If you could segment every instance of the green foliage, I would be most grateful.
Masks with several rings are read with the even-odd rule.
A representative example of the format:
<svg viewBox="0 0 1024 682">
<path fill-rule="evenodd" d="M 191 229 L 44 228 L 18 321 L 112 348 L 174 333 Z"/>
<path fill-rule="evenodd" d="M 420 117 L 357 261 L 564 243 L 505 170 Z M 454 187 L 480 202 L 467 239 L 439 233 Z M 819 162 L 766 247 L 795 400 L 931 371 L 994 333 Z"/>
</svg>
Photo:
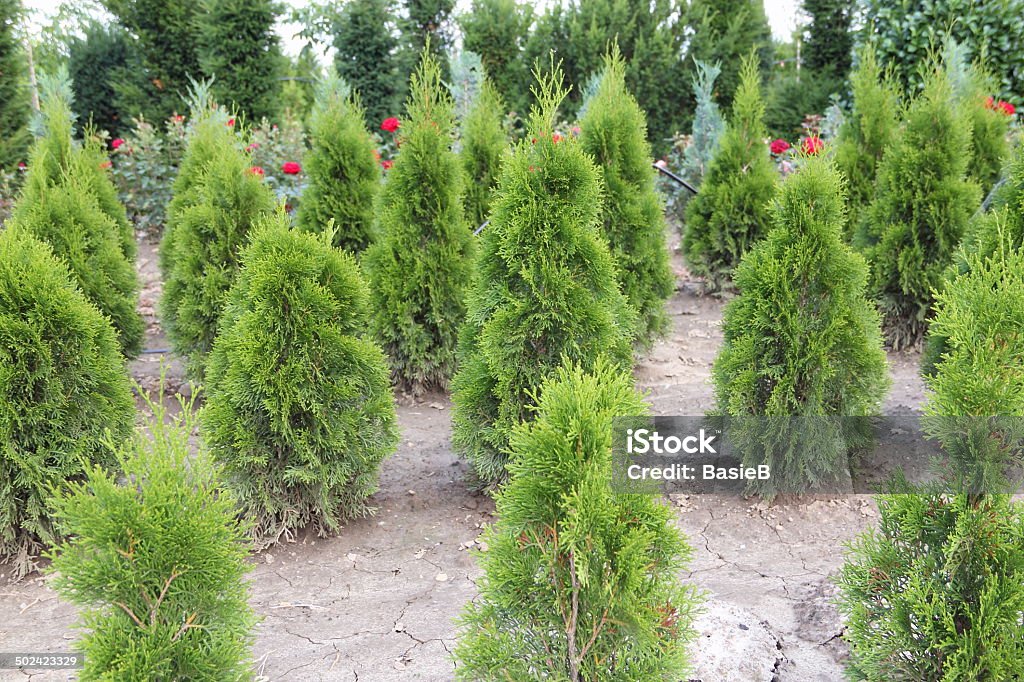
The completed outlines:
<svg viewBox="0 0 1024 682">
<path fill-rule="evenodd" d="M 799 490 L 833 478 L 847 469 L 850 452 L 864 444 L 857 420 L 841 419 L 875 415 L 889 384 L 877 313 L 865 295 L 867 263 L 842 241 L 845 199 L 841 176 L 829 160 L 808 156 L 782 186 L 771 208 L 773 225 L 767 236 L 742 259 L 733 279 L 741 294 L 726 307 L 723 325 L 724 343 L 713 370 L 719 414 L 737 419 L 735 437 L 745 466 L 771 465 L 772 479 L 757 488 L 762 493 Z M 841 417 L 837 419 L 794 420 L 790 417 Z M 742 420 L 746 416 L 781 417 L 776 421 L 760 419 Z M 765 433 L 766 422 L 776 431 Z"/>
<path fill-rule="evenodd" d="M 486 78 L 461 125 L 459 158 L 465 174 L 466 187 L 464 196 L 465 214 L 471 226 L 475 228 L 481 225 L 489 218 L 492 195 L 499 173 L 502 158 L 508 148 L 509 142 L 503 126 L 504 110 L 499 96 Z"/>
<path fill-rule="evenodd" d="M 881 499 L 881 527 L 854 542 L 840 579 L 841 608 L 848 617 L 846 637 L 852 650 L 847 675 L 855 680 L 1014 680 L 1024 665 L 1024 641 L 1018 635 L 1024 603 L 1024 509 L 1008 495 L 986 493 L 1000 485 L 1008 465 L 1021 463 L 1021 419 L 1024 415 L 1024 345 L 1019 331 L 1024 327 L 1024 254 L 1005 249 L 987 260 L 972 259 L 970 273 L 955 280 L 937 298 L 932 332 L 947 338 L 947 350 L 929 383 L 931 393 L 926 409 L 929 431 L 949 454 L 952 491 L 901 489 Z"/>
<path fill-rule="evenodd" d="M 703 180 L 717 151 L 720 139 L 725 127 L 725 121 L 714 98 L 714 84 L 721 70 L 718 66 L 703 62 L 698 62 L 694 65 L 696 70 L 693 80 L 694 97 L 696 105 L 690 143 L 684 151 L 682 173 L 692 185 L 698 187 Z"/>
<path fill-rule="evenodd" d="M 980 62 L 968 63 L 967 48 L 948 37 L 943 45 L 942 60 L 951 82 L 956 99 L 971 120 L 972 138 L 971 158 L 968 168 L 968 176 L 980 185 L 984 194 L 988 193 L 998 179 L 1005 158 L 1009 152 L 1009 136 L 1012 117 L 1007 115 L 995 105 L 995 100 L 991 95 L 997 85 L 991 75 Z"/>
<path fill-rule="evenodd" d="M 161 299 L 161 316 L 164 328 L 175 352 L 187 358 L 189 374 L 197 379 L 203 376 L 207 355 L 211 349 L 228 292 L 237 274 L 240 253 L 256 223 L 274 210 L 275 199 L 260 177 L 250 171 L 250 159 L 230 142 L 212 145 L 210 161 L 202 168 L 189 191 L 193 198 L 174 214 L 174 225 L 168 253 L 169 270 Z"/>
<path fill-rule="evenodd" d="M 0 0 L 0 132 L 0 169 L 9 171 L 15 169 L 18 163 L 24 160 L 30 141 L 27 125 L 30 112 L 28 94 L 24 86 L 24 58 L 15 32 L 15 28 L 23 10 L 20 0 Z"/>
<path fill-rule="evenodd" d="M 120 72 L 128 68 L 135 60 L 132 43 L 124 29 L 116 25 L 108 26 L 95 22 L 88 25 L 83 36 L 74 38 L 68 45 L 68 68 L 73 84 L 75 108 L 79 120 L 89 122 L 100 130 L 107 131 L 113 137 L 118 137 L 127 130 L 130 121 L 123 117 L 116 103 L 115 82 Z"/>
<path fill-rule="evenodd" d="M 898 81 L 907 89 L 921 89 L 930 71 L 921 65 L 927 62 L 930 51 L 949 36 L 965 46 L 972 58 L 982 59 L 993 71 L 999 91 L 992 93 L 1019 106 L 1024 103 L 1024 21 L 1024 0 L 902 0 L 897 6 L 890 0 L 864 0 L 860 4 L 861 41 L 873 40 L 877 45 L 879 61 L 884 64 L 891 63 Z"/>
<path fill-rule="evenodd" d="M 928 77 L 924 89 L 909 105 L 905 122 L 879 163 L 875 196 L 855 237 L 855 243 L 862 248 L 870 264 L 869 291 L 879 302 L 886 339 L 896 350 L 916 344 L 922 339 L 933 296 L 979 202 L 979 188 L 966 177 L 971 141 L 970 121 L 961 107 L 952 104 L 953 93 L 948 73 L 937 67 Z"/>
<path fill-rule="evenodd" d="M 419 392 L 426 389 L 445 389 L 454 369 L 458 329 L 465 315 L 464 295 L 471 278 L 474 246 L 472 233 L 465 221 L 462 202 L 463 178 L 459 160 L 451 148 L 454 126 L 454 104 L 441 86 L 439 66 L 429 52 L 424 52 L 423 61 L 413 77 L 404 121 L 399 134 L 401 151 L 388 174 L 378 212 L 381 235 L 365 254 L 364 263 L 371 285 L 372 330 L 386 352 L 395 379 L 401 388 Z"/>
<path fill-rule="evenodd" d="M 333 45 L 335 49 L 335 67 L 339 76 L 359 95 L 366 109 L 367 122 L 371 125 L 377 125 L 386 117 L 394 116 L 401 102 L 400 96 L 401 88 L 398 84 L 400 77 L 395 56 L 398 44 L 393 21 L 396 9 L 394 0 L 352 0 L 344 6 L 333 27 Z"/>
<path fill-rule="evenodd" d="M 552 135 L 557 109 L 566 92 L 558 87 L 562 74 L 556 69 L 541 81 L 526 140 L 520 141 L 503 164 L 488 226 L 482 233 L 477 277 L 467 297 L 468 313 L 459 338 L 459 370 L 453 383 L 454 419 L 453 443 L 468 456 L 482 482 L 497 483 L 506 477 L 507 446 L 513 427 L 532 417 L 535 390 L 567 360 L 591 369 L 601 354 L 608 355 L 618 369 L 631 367 L 631 343 L 635 333 L 634 314 L 617 285 L 613 258 L 600 231 L 602 203 L 599 169 L 575 138 L 556 141 Z"/>
<path fill-rule="evenodd" d="M 14 224 L 0 231 L 0 559 L 12 561 L 16 578 L 34 568 L 34 559 L 40 549 L 57 541 L 59 534 L 47 502 L 51 486 L 80 479 L 92 463 L 110 464 L 111 458 L 105 444 L 105 433 L 116 439 L 125 438 L 131 429 L 135 411 L 126 374 L 112 326 L 75 286 L 65 265 L 53 256 L 48 247 Z"/>
<path fill-rule="evenodd" d="M 687 262 L 695 274 L 703 276 L 709 289 L 716 290 L 726 286 L 732 271 L 749 248 L 765 234 L 769 223 L 768 204 L 775 192 L 776 172 L 765 143 L 764 110 L 760 92 L 758 66 L 755 56 L 751 54 L 744 62 L 741 84 L 736 94 L 732 113 L 698 194 L 687 205 L 686 222 L 682 245 Z"/>
<path fill-rule="evenodd" d="M 103 5 L 135 39 L 135 45 L 138 61 L 118 70 L 114 83 L 117 108 L 127 116 L 143 115 L 150 121 L 166 120 L 181 107 L 181 93 L 186 92 L 190 77 L 199 79 L 202 75 L 199 59 L 200 32 L 196 22 L 202 6 L 194 0 L 101 0 Z"/>
<path fill-rule="evenodd" d="M 451 15 L 455 5 L 455 0 L 401 0 L 403 15 L 398 22 L 400 35 L 398 56 L 398 63 L 401 86 L 406 85 L 408 77 L 417 69 L 424 52 L 429 52 L 438 65 L 442 82 L 447 83 L 450 79 L 447 52 L 454 39 Z M 409 94 L 404 87 L 399 90 L 405 97 Z"/>
<path fill-rule="evenodd" d="M 765 89 L 765 122 L 771 138 L 794 139 L 805 133 L 804 122 L 808 116 L 822 115 L 828 107 L 832 96 L 844 90 L 843 78 L 834 76 L 831 72 L 816 73 L 805 70 L 798 73 L 795 68 L 787 67 L 773 70 Z"/>
<path fill-rule="evenodd" d="M 219 484 L 220 474 L 205 452 L 193 453 L 190 444 L 193 404 L 182 400 L 180 415 L 172 419 L 159 403 L 149 402 L 155 418 L 149 423 L 150 436 L 140 431 L 133 440 L 115 451 L 120 474 L 115 477 L 97 468 L 90 471 L 86 481 L 73 483 L 60 491 L 54 502 L 61 529 L 69 538 L 55 553 L 51 570 L 55 575 L 54 586 L 63 599 L 79 607 L 83 634 L 76 644 L 86 660 L 81 680 L 153 680 L 238 681 L 251 679 L 251 649 L 255 619 L 247 603 L 247 550 L 242 529 L 235 518 L 235 499 Z"/>
<path fill-rule="evenodd" d="M 497 496 L 498 521 L 483 533 L 488 552 L 477 557 L 484 571 L 479 598 L 467 606 L 462 619 L 464 630 L 455 653 L 459 680 L 599 680 L 603 682 L 683 679 L 687 661 L 685 645 L 693 637 L 692 622 L 699 600 L 694 588 L 677 581 L 692 552 L 675 525 L 668 507 L 643 494 L 614 494 L 609 483 L 612 466 L 612 421 L 617 416 L 647 414 L 648 408 L 633 388 L 629 372 L 600 361 L 589 374 L 579 369 L 560 368 L 542 387 L 534 421 L 517 426 L 511 440 L 510 482 Z"/>
<path fill-rule="evenodd" d="M 119 198 L 124 204 L 129 218 L 139 231 L 152 235 L 160 234 L 166 224 L 166 211 L 172 198 L 171 191 L 186 144 L 186 128 L 183 117 L 170 119 L 163 131 L 144 119 L 134 119 L 129 130 L 123 132 L 125 143 L 113 152 L 113 165 L 112 172 Z"/>
<path fill-rule="evenodd" d="M 857 66 L 850 76 L 852 99 L 851 110 L 840 126 L 835 145 L 836 164 L 848 181 L 849 195 L 849 218 L 846 236 L 851 237 L 859 228 L 863 212 L 873 198 L 878 167 L 885 150 L 896 136 L 900 114 L 898 89 L 893 85 L 888 71 L 881 69 L 873 43 L 868 43 L 859 49 Z"/>
<path fill-rule="evenodd" d="M 380 167 L 375 158 L 375 143 L 366 128 L 364 111 L 357 95 L 351 94 L 345 84 L 336 77 L 327 77 L 320 85 L 309 128 L 311 147 L 305 162 L 308 183 L 303 193 L 297 216 L 298 227 L 309 232 L 323 232 L 330 229 L 333 221 L 334 246 L 360 253 L 374 241 L 376 226 L 374 203 L 380 191 L 381 179 Z"/>
<path fill-rule="evenodd" d="M 515 112 L 526 112 L 529 106 L 529 66 L 525 63 L 523 53 L 533 18 L 533 9 L 530 4 L 513 0 L 473 0 L 468 12 L 463 13 L 458 19 L 462 32 L 464 49 L 480 55 L 486 73 L 502 101 Z"/>
<path fill-rule="evenodd" d="M 386 360 L 379 348 L 361 336 L 367 323 L 369 293 L 352 255 L 331 248 L 329 235 L 312 235 L 290 230 L 288 218 L 280 212 L 260 226 L 242 256 L 243 265 L 226 306 L 207 371 L 208 400 L 202 416 L 205 437 L 215 457 L 223 463 L 229 486 L 237 493 L 245 517 L 252 521 L 252 535 L 262 547 L 293 535 L 293 531 L 311 524 L 319 535 L 338 531 L 345 520 L 369 513 L 366 498 L 376 490 L 379 463 L 394 450 L 397 440 L 394 406 Z"/>
<path fill-rule="evenodd" d="M 666 225 L 662 203 L 655 186 L 655 172 L 651 166 L 651 150 L 646 138 L 646 122 L 643 110 L 626 88 L 625 77 L 626 66 L 617 48 L 613 47 L 607 58 L 600 84 L 581 122 L 580 147 L 594 158 L 601 172 L 605 194 L 601 219 L 602 231 L 611 248 L 622 290 L 630 304 L 638 313 L 638 341 L 646 345 L 669 328 L 664 308 L 665 302 L 675 289 L 666 241 Z"/>
<path fill-rule="evenodd" d="M 275 27 L 279 7 L 276 0 L 204 0 L 203 11 L 197 13 L 196 20 L 200 36 L 198 56 L 204 75 L 213 77 L 212 92 L 218 102 L 243 114 L 249 120 L 276 119 L 280 111 L 281 87 L 280 77 L 284 64 Z"/>
<path fill-rule="evenodd" d="M 803 62 L 807 69 L 816 75 L 830 74 L 834 77 L 842 78 L 849 72 L 852 60 L 854 34 L 850 31 L 856 6 L 846 0 L 802 0 L 801 9 L 811 20 L 804 30 L 803 43 Z M 814 76 L 809 75 L 808 81 L 813 82 Z"/>
</svg>

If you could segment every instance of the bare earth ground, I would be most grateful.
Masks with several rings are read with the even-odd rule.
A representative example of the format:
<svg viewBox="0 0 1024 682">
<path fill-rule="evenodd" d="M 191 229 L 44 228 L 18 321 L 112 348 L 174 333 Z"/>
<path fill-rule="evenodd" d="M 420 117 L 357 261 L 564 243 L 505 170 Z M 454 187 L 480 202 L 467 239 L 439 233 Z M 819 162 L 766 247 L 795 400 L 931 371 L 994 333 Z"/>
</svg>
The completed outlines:
<svg viewBox="0 0 1024 682">
<path fill-rule="evenodd" d="M 479 575 L 471 550 L 482 527 L 492 520 L 493 504 L 488 497 L 471 493 L 464 482 L 466 467 L 450 449 L 449 400 L 441 395 L 397 408 L 402 437 L 398 451 L 383 467 L 375 517 L 353 521 L 337 538 L 307 538 L 252 556 L 252 606 L 262 618 L 254 648 L 257 670 L 266 680 L 327 680 L 371 682 L 452 680 L 456 616 L 476 593 L 474 581 Z M 708 596 L 693 647 L 695 668 L 685 682 L 734 682 L 840 680 L 844 647 L 830 579 L 843 561 L 842 544 L 876 521 L 877 509 L 869 497 L 849 495 L 769 505 L 735 497 L 677 496 L 672 500 L 679 525 L 694 546 L 694 560 L 685 579 L 695 581 Z M 639 363 L 635 374 L 657 414 L 697 415 L 712 407 L 711 366 L 720 343 L 721 300 L 700 296 L 677 259 L 680 289 L 669 304 L 673 331 Z M 37 573 L 13 584 L 0 564 L 0 652 L 59 652 L 73 649 L 75 610 L 61 601 Z M 924 397 L 915 354 L 890 355 L 893 386 L 884 411 L 915 411 Z M 144 283 L 142 307 L 150 323 L 148 349 L 167 347 L 152 310 L 160 294 L 154 246 L 143 242 L 138 266 Z M 148 354 L 131 364 L 131 372 L 147 390 L 155 388 L 164 354 Z M 74 680 L 70 672 L 0 671 L 0 680 Z M 183 374 L 179 363 L 168 358 L 168 388 L 178 390 Z"/>
</svg>

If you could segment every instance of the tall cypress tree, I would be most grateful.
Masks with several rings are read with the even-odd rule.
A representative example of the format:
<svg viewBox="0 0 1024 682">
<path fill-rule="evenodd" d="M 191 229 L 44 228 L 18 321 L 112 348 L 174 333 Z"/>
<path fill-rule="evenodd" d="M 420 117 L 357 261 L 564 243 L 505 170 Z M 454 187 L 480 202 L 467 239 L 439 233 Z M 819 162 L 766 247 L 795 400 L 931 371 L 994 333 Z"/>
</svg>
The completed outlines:
<svg viewBox="0 0 1024 682">
<path fill-rule="evenodd" d="M 0 132 L 0 169 L 13 170 L 25 157 L 29 143 L 29 134 L 27 126 L 29 114 L 29 100 L 23 84 L 23 67 L 24 59 L 14 31 L 23 11 L 20 0 L 0 0 Z"/>
<path fill-rule="evenodd" d="M 335 246 L 360 253 L 374 241 L 376 232 L 375 200 L 380 192 L 381 178 L 380 166 L 374 156 L 375 144 L 366 128 L 364 111 L 358 96 L 350 92 L 347 85 L 336 77 L 330 76 L 321 81 L 309 125 L 311 150 L 305 155 L 305 170 L 309 180 L 298 209 L 297 222 L 300 228 L 309 232 L 324 232 L 333 222 Z"/>
<path fill-rule="evenodd" d="M 333 45 L 335 49 L 335 67 L 338 74 L 360 97 L 366 109 L 367 123 L 375 127 L 385 118 L 394 116 L 400 105 L 402 88 L 398 84 L 400 76 L 396 62 L 397 39 L 394 18 L 397 10 L 395 0 L 353 0 L 345 4 L 333 29 Z"/>
<path fill-rule="evenodd" d="M 465 174 L 466 186 L 464 201 L 467 219 L 474 228 L 484 223 L 489 217 L 493 191 L 498 177 L 502 158 L 508 148 L 508 141 L 503 125 L 504 112 L 500 97 L 487 79 L 485 78 L 461 126 L 460 148 L 459 155 Z"/>
<path fill-rule="evenodd" d="M 577 140 L 553 137 L 558 106 L 565 96 L 560 69 L 554 69 L 541 80 L 527 136 L 504 162 L 488 225 L 482 233 L 477 279 L 468 295 L 468 313 L 459 338 L 459 370 L 453 383 L 453 442 L 466 454 L 483 483 L 503 481 L 510 433 L 517 424 L 531 418 L 536 388 L 566 360 L 591 369 L 600 355 L 607 355 L 617 368 L 630 368 L 635 324 L 634 313 L 617 286 L 614 262 L 600 230 L 601 203 L 599 171 Z"/>
<path fill-rule="evenodd" d="M 529 108 L 529 67 L 525 61 L 523 52 L 533 18 L 533 8 L 527 3 L 522 3 L 517 0 L 473 0 L 468 12 L 461 15 L 458 20 L 462 31 L 464 49 L 480 55 L 484 68 L 501 99 L 512 111 L 525 112 Z"/>
<path fill-rule="evenodd" d="M 802 10 L 811 19 L 804 32 L 804 51 L 803 58 L 805 66 L 812 71 L 842 77 L 849 72 L 852 60 L 853 36 L 851 29 L 855 6 L 844 0 L 802 0 Z"/>
<path fill-rule="evenodd" d="M 465 316 L 464 294 L 472 276 L 473 236 L 465 221 L 462 202 L 463 178 L 459 160 L 451 148 L 454 125 L 454 104 L 441 84 L 440 67 L 430 52 L 425 51 L 420 67 L 413 76 L 406 117 L 400 132 L 401 151 L 388 174 L 378 212 L 381 230 L 380 239 L 366 252 L 363 263 L 370 280 L 374 315 L 371 326 L 388 357 L 397 384 L 416 393 L 426 389 L 445 389 L 454 369 L 458 329 Z"/>
<path fill-rule="evenodd" d="M 116 101 L 115 80 L 136 59 L 129 34 L 119 25 L 106 26 L 96 21 L 86 26 L 83 36 L 73 38 L 68 45 L 68 66 L 74 92 L 74 108 L 80 121 L 89 122 L 100 130 L 106 131 L 114 138 L 121 136 L 131 125 L 130 117 L 121 113 Z"/>
<path fill-rule="evenodd" d="M 275 119 L 280 111 L 281 74 L 284 63 L 275 29 L 278 7 L 276 0 L 205 0 L 202 11 L 196 17 L 201 40 L 198 52 L 199 62 L 205 75 L 213 78 L 212 93 L 217 101 L 230 108 L 235 108 L 255 123 L 264 118 Z"/>
<path fill-rule="evenodd" d="M 905 123 L 879 164 L 875 197 L 855 238 L 855 243 L 861 246 L 870 264 L 869 291 L 879 301 L 887 341 L 897 350 L 917 343 L 922 339 L 933 296 L 979 202 L 979 188 L 965 176 L 970 158 L 971 135 L 970 122 L 961 106 L 951 106 L 953 94 L 948 74 L 943 68 L 932 68 L 926 78 L 924 89 L 909 106 Z"/>
<path fill-rule="evenodd" d="M 698 194 L 687 205 L 686 222 L 682 245 L 686 260 L 695 273 L 705 277 L 707 288 L 714 290 L 726 286 L 733 269 L 752 245 L 765 235 L 769 221 L 767 205 L 775 190 L 776 174 L 765 140 L 767 133 L 763 123 L 764 105 L 761 98 L 757 57 L 751 53 L 744 62 L 741 84 L 734 99 L 732 113 Z"/>
<path fill-rule="evenodd" d="M 616 45 L 607 56 L 599 87 L 589 103 L 581 125 L 581 148 L 595 158 L 603 178 L 605 191 L 604 209 L 601 216 L 602 231 L 610 246 L 623 292 L 638 314 L 639 331 L 638 340 L 647 344 L 667 329 L 668 319 L 664 311 L 664 303 L 675 289 L 666 242 L 666 225 L 662 203 L 655 186 L 655 172 L 650 163 L 652 153 L 646 138 L 646 122 L 644 112 L 627 89 L 625 79 L 626 66 Z"/>
</svg>

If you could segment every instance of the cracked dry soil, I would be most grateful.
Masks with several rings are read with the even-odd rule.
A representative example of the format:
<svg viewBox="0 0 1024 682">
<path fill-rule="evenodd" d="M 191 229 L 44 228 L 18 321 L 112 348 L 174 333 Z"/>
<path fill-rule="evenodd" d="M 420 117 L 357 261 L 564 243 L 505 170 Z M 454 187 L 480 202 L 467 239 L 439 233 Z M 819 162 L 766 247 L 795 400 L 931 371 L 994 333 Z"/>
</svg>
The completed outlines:
<svg viewBox="0 0 1024 682">
<path fill-rule="evenodd" d="M 476 593 L 475 539 L 492 517 L 492 500 L 471 492 L 464 481 L 467 469 L 450 447 L 450 401 L 438 395 L 397 407 L 402 443 L 382 469 L 376 516 L 352 521 L 339 535 L 329 538 L 303 537 L 253 556 L 251 604 L 261 619 L 254 647 L 255 669 L 264 680 L 391 682 L 452 680 L 454 667 L 450 655 L 457 634 L 455 618 Z M 707 599 L 692 648 L 695 668 L 684 682 L 839 681 L 845 650 L 831 579 L 843 560 L 842 544 L 876 521 L 877 510 L 870 497 L 852 495 L 772 503 L 707 495 L 672 498 L 677 520 L 695 550 L 689 572 L 680 577 L 697 582 Z M 676 256 L 680 287 L 669 305 L 673 331 L 639 362 L 635 375 L 657 414 L 699 415 L 712 406 L 711 365 L 720 344 L 721 300 L 700 296 Z M 38 573 L 14 584 L 0 564 L 0 651 L 71 651 L 75 635 L 75 608 L 61 601 Z M 893 383 L 884 411 L 917 411 L 924 395 L 915 354 L 890 354 Z M 142 240 L 138 267 L 143 281 L 142 310 L 149 322 L 147 349 L 167 347 L 154 312 L 160 288 L 153 245 Z M 156 388 L 164 355 L 149 354 L 131 364 L 131 372 L 146 389 Z M 0 679 L 46 681 L 75 679 L 71 672 L 0 671 Z M 167 361 L 167 387 L 176 391 L 184 378 L 178 361 Z"/>
</svg>

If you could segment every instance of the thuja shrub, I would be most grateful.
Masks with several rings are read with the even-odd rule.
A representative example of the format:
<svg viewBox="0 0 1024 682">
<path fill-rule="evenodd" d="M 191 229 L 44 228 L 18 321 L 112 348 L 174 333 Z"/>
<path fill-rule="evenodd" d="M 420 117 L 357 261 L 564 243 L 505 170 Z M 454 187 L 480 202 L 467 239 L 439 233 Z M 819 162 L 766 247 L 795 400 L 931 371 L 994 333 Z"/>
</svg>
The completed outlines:
<svg viewBox="0 0 1024 682">
<path fill-rule="evenodd" d="M 880 499 L 880 526 L 853 542 L 840 577 L 840 607 L 848 619 L 845 637 L 851 646 L 847 677 L 858 680 L 1013 680 L 1024 666 L 1024 640 L 1020 636 L 1020 615 L 1024 610 L 1024 509 L 1008 495 L 995 492 L 1004 489 L 998 481 L 1008 465 L 1019 465 L 1024 409 L 1024 351 L 1020 330 L 1024 324 L 1024 255 L 1008 251 L 987 260 L 975 260 L 968 275 L 960 277 L 939 295 L 933 329 L 949 338 L 949 350 L 928 385 L 932 392 L 927 408 L 931 434 L 941 442 L 953 465 L 944 489 L 900 487 Z"/>
<path fill-rule="evenodd" d="M 274 210 L 274 197 L 259 175 L 252 172 L 249 157 L 231 144 L 215 145 L 209 163 L 190 189 L 193 201 L 176 212 L 169 253 L 170 266 L 161 301 L 161 311 L 164 328 L 174 350 L 188 359 L 188 372 L 197 379 L 203 376 L 205 359 L 212 346 L 221 312 L 239 266 L 239 256 L 255 224 Z"/>
<path fill-rule="evenodd" d="M 471 462 L 481 482 L 492 484 L 505 479 L 509 437 L 515 425 L 532 417 L 535 390 L 567 360 L 589 369 L 603 353 L 620 369 L 630 368 L 636 316 L 617 286 L 613 257 L 600 231 L 601 202 L 599 170 L 576 139 L 553 137 L 558 107 L 566 92 L 560 88 L 562 73 L 555 68 L 540 83 L 527 137 L 520 141 L 503 164 L 489 225 L 482 233 L 477 277 L 467 297 L 468 315 L 460 334 L 459 370 L 453 382 L 453 441 Z"/>
<path fill-rule="evenodd" d="M 320 83 L 310 122 L 310 150 L 305 157 L 305 169 L 308 179 L 297 213 L 297 222 L 300 228 L 309 232 L 325 232 L 334 223 L 334 246 L 359 254 L 374 241 L 376 228 L 375 201 L 380 192 L 381 170 L 375 156 L 375 143 L 365 126 L 365 112 L 357 96 L 350 93 L 348 86 L 337 77 L 329 77 Z"/>
<path fill-rule="evenodd" d="M 765 140 L 767 133 L 764 123 L 764 105 L 761 98 L 757 57 L 752 54 L 745 59 L 741 72 L 741 80 L 733 101 L 732 113 L 698 193 L 687 205 L 682 247 L 687 262 L 694 273 L 704 277 L 708 290 L 719 290 L 728 284 L 732 270 L 751 246 L 765 235 L 769 222 L 767 205 L 774 194 L 776 175 Z"/>
<path fill-rule="evenodd" d="M 47 502 L 51 486 L 80 479 L 93 463 L 107 465 L 113 461 L 104 439 L 123 439 L 130 433 L 135 410 L 113 327 L 76 287 L 66 266 L 53 256 L 51 249 L 15 224 L 0 231 L 0 560 L 12 561 L 16 577 L 34 568 L 34 559 L 42 548 L 52 545 L 60 535 Z"/>
<path fill-rule="evenodd" d="M 462 202 L 463 178 L 459 160 L 451 148 L 454 125 L 454 103 L 442 88 L 439 64 L 427 49 L 412 78 L 406 116 L 399 134 L 401 151 L 387 177 L 378 213 L 382 233 L 379 240 L 365 253 L 364 264 L 370 280 L 373 333 L 383 346 L 398 387 L 417 393 L 427 389 L 445 389 L 454 370 L 458 329 L 465 316 L 465 292 L 471 278 L 474 247 L 472 232 L 465 221 Z"/>
<path fill-rule="evenodd" d="M 951 105 L 953 94 L 947 71 L 934 67 L 927 76 L 924 89 L 908 107 L 905 122 L 879 164 L 875 194 L 854 239 L 870 262 L 869 291 L 877 301 L 882 315 L 885 339 L 896 350 L 917 344 L 923 338 L 933 297 L 973 214 L 979 205 L 980 190 L 966 175 L 970 156 L 971 134 L 970 121 L 960 106 Z"/>
<path fill-rule="evenodd" d="M 50 245 L 54 253 L 70 267 L 76 284 L 86 296 L 113 324 L 121 350 L 128 358 L 137 355 L 141 349 L 145 325 L 137 309 L 139 286 L 135 268 L 125 255 L 117 226 L 100 208 L 91 192 L 90 182 L 82 178 L 88 174 L 77 171 L 80 165 L 94 162 L 90 155 L 83 154 L 71 160 L 69 169 L 57 184 L 38 185 L 23 194 L 9 223 L 15 225 Z"/>
<path fill-rule="evenodd" d="M 158 403 L 149 403 L 154 413 L 146 435 L 140 431 L 132 442 L 115 449 L 119 476 L 92 468 L 86 480 L 66 486 L 54 499 L 55 513 L 68 540 L 55 551 L 50 571 L 55 575 L 54 586 L 63 599 L 79 607 L 82 634 L 77 644 L 84 658 L 81 680 L 192 680 L 208 682 L 251 679 L 251 648 L 255 619 L 247 602 L 247 542 L 235 516 L 235 499 L 219 482 L 220 474 L 204 451 L 192 452 L 189 439 L 193 429 L 192 403 L 183 401 L 180 415 L 172 420 Z"/>
<path fill-rule="evenodd" d="M 699 600 L 694 587 L 680 583 L 678 576 L 688 563 L 692 551 L 674 524 L 669 508 L 645 494 L 615 494 L 610 487 L 612 464 L 612 423 L 615 416 L 647 414 L 647 407 L 633 388 L 629 372 L 600 361 L 590 374 L 578 368 L 562 368 L 543 384 L 535 420 L 517 426 L 511 440 L 510 482 L 497 495 L 498 521 L 483 533 L 488 552 L 478 556 L 483 570 L 479 597 L 466 607 L 462 619 L 463 632 L 455 652 L 459 680 L 520 680 L 625 681 L 682 679 L 687 666 L 686 643 L 693 637 L 692 622 Z"/>
<path fill-rule="evenodd" d="M 331 247 L 330 234 L 312 235 L 290 230 L 287 216 L 279 212 L 260 226 L 242 256 L 243 265 L 226 306 L 207 371 L 208 400 L 202 415 L 203 431 L 215 457 L 223 464 L 229 484 L 236 494 L 258 544 L 265 546 L 310 525 L 320 535 L 339 530 L 345 520 L 368 513 L 367 497 L 376 491 L 379 463 L 395 449 L 397 437 L 393 399 L 386 359 L 377 345 L 362 336 L 368 320 L 369 293 L 352 255 Z"/>
<path fill-rule="evenodd" d="M 880 64 L 873 43 L 868 42 L 860 49 L 856 67 L 850 76 L 852 103 L 851 110 L 841 123 L 835 145 L 835 160 L 839 169 L 847 179 L 848 191 L 848 221 L 845 235 L 848 240 L 858 228 L 863 212 L 873 197 L 877 169 L 884 152 L 895 136 L 899 125 L 900 109 L 898 89 L 887 70 Z"/>
<path fill-rule="evenodd" d="M 674 277 L 669 265 L 664 208 L 655 186 L 655 171 L 651 166 L 652 151 L 647 141 L 645 114 L 626 86 L 624 61 L 616 46 L 607 56 L 600 83 L 580 123 L 581 131 L 580 143 L 583 150 L 595 159 L 602 175 L 605 191 L 601 223 L 602 231 L 610 246 L 623 293 L 638 314 L 638 341 L 647 345 L 668 328 L 668 319 L 664 309 L 665 302 L 674 290 Z"/>
<path fill-rule="evenodd" d="M 493 193 L 499 173 L 501 160 L 510 145 L 503 124 L 505 112 L 500 98 L 490 81 L 484 78 L 474 99 L 461 125 L 459 158 L 465 173 L 466 186 L 464 200 L 466 218 L 472 227 L 476 228 L 488 220 Z"/>
<path fill-rule="evenodd" d="M 771 481 L 757 481 L 756 491 L 765 494 L 799 491 L 835 479 L 849 465 L 849 453 L 864 445 L 865 424 L 846 418 L 875 415 L 889 384 L 878 315 L 865 293 L 867 267 L 862 257 L 842 241 L 845 197 L 841 176 L 830 160 L 806 156 L 799 171 L 787 178 L 771 206 L 773 225 L 766 238 L 745 256 L 733 277 L 740 295 L 727 305 L 723 321 L 724 343 L 713 369 L 719 414 L 736 418 L 735 439 L 745 466 L 771 465 Z M 780 419 L 743 419 L 748 416 Z"/>
</svg>

